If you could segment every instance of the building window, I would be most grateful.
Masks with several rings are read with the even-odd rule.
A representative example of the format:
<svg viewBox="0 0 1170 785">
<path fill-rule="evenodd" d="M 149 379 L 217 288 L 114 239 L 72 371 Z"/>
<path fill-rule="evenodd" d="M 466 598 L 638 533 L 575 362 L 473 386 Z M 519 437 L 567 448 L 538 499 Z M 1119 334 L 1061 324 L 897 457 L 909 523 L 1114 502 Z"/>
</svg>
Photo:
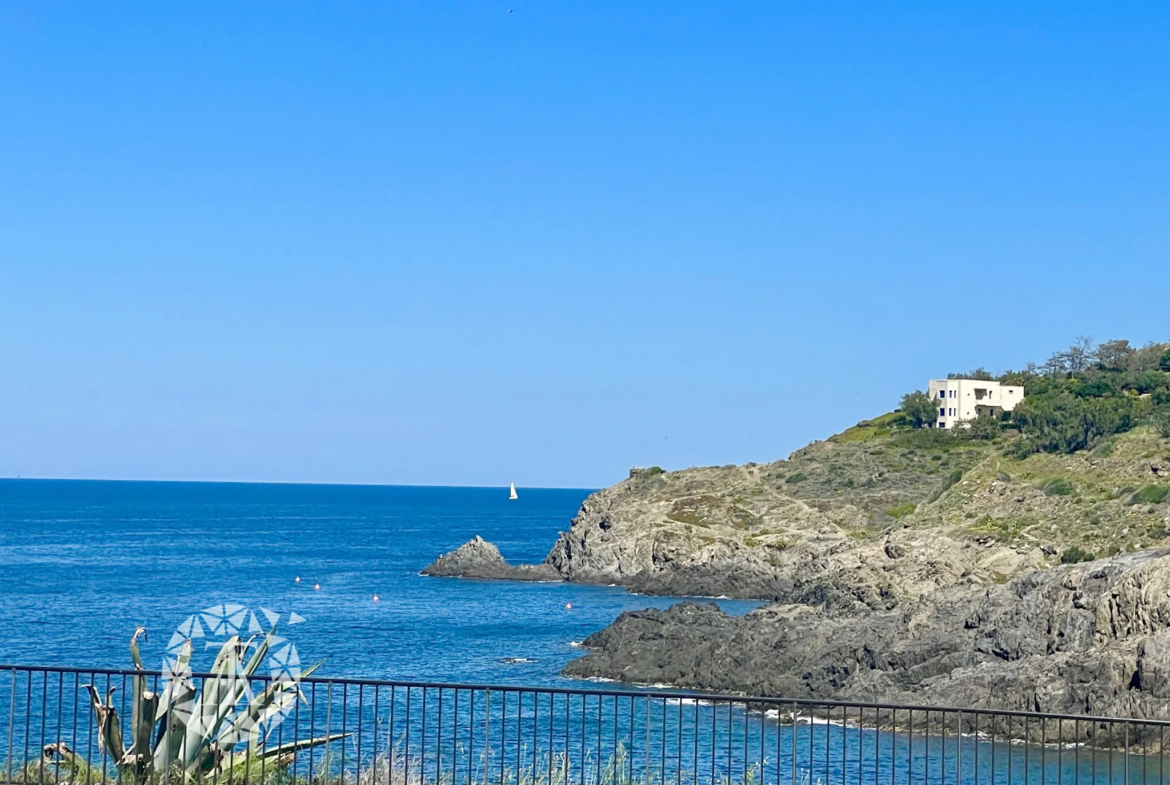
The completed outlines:
<svg viewBox="0 0 1170 785">
<path fill-rule="evenodd" d="M 945 429 L 946 426 L 944 422 L 939 422 L 938 424 L 938 428 L 943 429 Z"/>
<path fill-rule="evenodd" d="M 945 417 L 946 415 L 946 409 L 944 408 L 940 408 L 939 411 L 939 416 L 941 417 Z"/>
<path fill-rule="evenodd" d="M 946 396 L 946 394 L 945 390 L 940 390 L 938 394 L 939 399 L 947 397 Z"/>
<path fill-rule="evenodd" d="M 950 393 L 950 397 L 953 398 L 956 396 L 956 392 L 955 390 L 951 390 Z"/>
</svg>

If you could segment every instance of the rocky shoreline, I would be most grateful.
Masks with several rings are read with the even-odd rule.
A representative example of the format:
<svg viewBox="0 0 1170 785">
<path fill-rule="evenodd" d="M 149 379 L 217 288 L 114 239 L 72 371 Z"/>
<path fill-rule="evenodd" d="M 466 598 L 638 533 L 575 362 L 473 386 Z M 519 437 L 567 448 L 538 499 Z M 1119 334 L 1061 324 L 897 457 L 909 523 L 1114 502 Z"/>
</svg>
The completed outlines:
<svg viewBox="0 0 1170 785">
<path fill-rule="evenodd" d="M 772 605 L 737 618 L 710 604 L 681 603 L 668 609 L 630 612 L 583 642 L 589 653 L 566 666 L 564 675 L 753 695 L 1012 710 L 1166 719 L 1170 716 L 1170 550 L 1158 550 L 1034 572 L 1002 584 L 960 584 L 887 612 L 834 613 L 806 606 Z"/>
<path fill-rule="evenodd" d="M 634 592 L 670 596 L 757 599 L 771 603 L 742 617 L 727 616 L 716 605 L 684 603 L 663 611 L 627 613 L 585 642 L 590 653 L 566 666 L 564 674 L 752 695 L 1165 718 L 1170 715 L 1170 574 L 1170 504 L 1140 502 L 1132 489 L 1164 482 L 1162 456 L 1170 460 L 1170 440 L 1147 428 L 1117 437 L 1106 450 L 1010 459 L 995 445 L 948 440 L 937 434 L 884 437 L 868 441 L 815 443 L 774 464 L 715 467 L 679 471 L 633 470 L 626 480 L 591 495 L 539 565 L 509 565 L 494 546 L 478 537 L 435 561 L 423 574 L 501 580 L 550 580 L 621 585 Z"/>
</svg>

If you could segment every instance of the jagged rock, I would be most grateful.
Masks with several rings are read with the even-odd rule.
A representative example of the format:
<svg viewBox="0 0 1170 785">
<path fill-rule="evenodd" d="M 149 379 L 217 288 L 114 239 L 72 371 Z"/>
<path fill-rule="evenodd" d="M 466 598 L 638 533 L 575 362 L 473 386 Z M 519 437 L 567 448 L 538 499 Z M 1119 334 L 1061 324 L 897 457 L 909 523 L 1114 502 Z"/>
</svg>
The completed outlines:
<svg viewBox="0 0 1170 785">
<path fill-rule="evenodd" d="M 1130 505 L 1127 489 L 1150 483 L 1150 454 L 1165 455 L 1170 443 L 1154 431 L 1140 430 L 1116 438 L 1111 454 L 1034 455 L 1004 471 L 1004 456 L 996 446 L 976 440 L 938 451 L 905 434 L 858 442 L 834 440 L 813 443 L 774 463 L 687 469 L 675 472 L 634 468 L 624 481 L 590 495 L 534 574 L 577 582 L 626 585 L 631 591 L 664 595 L 749 598 L 851 610 L 883 610 L 962 582 L 999 583 L 1027 571 L 1053 565 L 1063 551 L 1090 543 L 1097 554 L 1133 551 L 1161 545 L 1166 526 L 1164 505 Z M 526 577 L 498 563 L 489 560 L 475 567 L 477 577 Z M 1048 494 L 1041 481 L 1061 477 L 1076 490 L 1071 494 Z M 465 574 L 466 569 L 447 569 L 443 574 Z"/>
<path fill-rule="evenodd" d="M 890 611 L 833 611 L 805 606 L 772 605 L 740 617 L 728 616 L 715 605 L 679 604 L 669 609 L 630 612 L 583 642 L 591 653 L 568 664 L 563 673 L 576 677 L 604 677 L 639 683 L 668 683 L 678 687 L 799 698 L 857 700 L 1170 719 L 1170 557 L 1170 550 L 1158 550 L 1032 572 L 1002 584 L 957 583 Z"/>
<path fill-rule="evenodd" d="M 430 576 L 476 578 L 483 579 L 533 581 L 561 580 L 556 571 L 543 565 L 526 565 L 512 566 L 507 563 L 496 546 L 477 535 L 466 543 L 455 550 L 442 555 L 431 564 L 422 570 L 422 574 Z"/>
</svg>

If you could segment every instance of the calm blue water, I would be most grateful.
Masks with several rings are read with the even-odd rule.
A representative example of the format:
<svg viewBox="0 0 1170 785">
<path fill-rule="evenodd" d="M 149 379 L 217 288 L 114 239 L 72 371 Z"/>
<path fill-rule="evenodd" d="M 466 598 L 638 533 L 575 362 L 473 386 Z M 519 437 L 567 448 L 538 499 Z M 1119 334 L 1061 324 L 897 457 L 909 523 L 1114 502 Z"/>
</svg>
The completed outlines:
<svg viewBox="0 0 1170 785">
<path fill-rule="evenodd" d="M 564 683 L 557 671 L 579 652 L 570 645 L 611 622 L 624 610 L 668 605 L 677 600 L 631 595 L 619 588 L 554 584 L 518 584 L 421 577 L 417 572 L 437 556 L 478 534 L 496 543 L 511 562 L 540 561 L 590 492 L 586 490 L 525 490 L 518 501 L 508 502 L 506 489 L 248 484 L 0 480 L 0 662 L 128 668 L 127 642 L 136 624 L 146 626 L 151 636 L 142 653 L 149 667 L 158 667 L 169 636 L 190 614 L 223 602 L 303 616 L 307 622 L 286 629 L 304 662 L 327 658 L 322 674 L 446 682 L 547 684 Z M 744 612 L 758 603 L 724 602 L 732 612 Z M 529 658 L 531 663 L 503 664 L 503 658 Z"/>
<path fill-rule="evenodd" d="M 229 602 L 303 616 L 305 623 L 285 627 L 305 662 L 328 658 L 322 674 L 419 681 L 566 686 L 557 671 L 581 651 L 570 646 L 629 609 L 667 605 L 677 600 L 630 595 L 618 588 L 550 584 L 517 584 L 424 578 L 417 573 L 436 556 L 479 534 L 494 541 L 511 561 L 539 561 L 589 492 L 584 490 L 523 490 L 515 503 L 500 489 L 47 481 L 0 481 L 0 663 L 128 667 L 127 638 L 139 623 L 153 634 L 143 649 L 148 666 L 161 664 L 163 650 L 176 626 L 207 607 Z M 939 717 L 931 740 L 905 733 L 861 727 L 784 722 L 735 705 L 645 695 L 635 698 L 391 688 L 331 692 L 318 685 L 280 731 L 296 738 L 344 729 L 352 735 L 336 749 L 305 755 L 304 765 L 327 765 L 334 773 L 376 764 L 378 751 L 412 761 L 435 781 L 462 782 L 541 780 L 541 760 L 570 759 L 579 785 L 604 782 L 615 755 L 625 754 L 631 774 L 662 783 L 774 782 L 795 785 L 918 783 L 922 785 L 1162 782 L 1164 760 L 1065 748 L 940 737 Z M 31 761 L 45 743 L 64 739 L 94 762 L 99 759 L 81 676 L 0 672 L 0 711 L 0 761 Z M 757 603 L 725 601 L 724 608 L 741 613 Z M 526 658 L 532 662 L 504 665 L 503 658 Z M 118 692 L 125 717 L 126 684 Z M 864 727 L 865 715 L 847 718 Z"/>
</svg>

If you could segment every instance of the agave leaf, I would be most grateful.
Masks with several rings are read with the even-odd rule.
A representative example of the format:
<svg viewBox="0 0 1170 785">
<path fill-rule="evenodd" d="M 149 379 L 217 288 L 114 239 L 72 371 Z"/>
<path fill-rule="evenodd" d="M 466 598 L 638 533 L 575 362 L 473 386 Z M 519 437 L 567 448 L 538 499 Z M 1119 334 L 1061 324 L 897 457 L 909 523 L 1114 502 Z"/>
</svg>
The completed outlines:
<svg viewBox="0 0 1170 785">
<path fill-rule="evenodd" d="M 101 772 L 91 767 L 86 759 L 72 750 L 63 742 L 45 745 L 42 751 L 42 761 L 49 762 L 55 757 L 59 759 L 61 766 L 70 776 L 68 781 L 75 782 L 99 782 L 102 778 Z"/>
<path fill-rule="evenodd" d="M 174 706 L 181 706 L 193 696 L 195 689 L 186 675 L 189 671 L 189 663 L 193 649 L 191 641 L 187 639 L 177 656 L 175 665 L 171 669 L 171 676 L 163 692 L 157 712 L 158 718 L 171 711 Z"/>
<path fill-rule="evenodd" d="M 237 743 L 246 737 L 253 738 L 258 731 L 273 718 L 292 709 L 295 705 L 298 698 L 303 696 L 296 681 L 271 681 L 264 690 L 253 698 L 245 709 L 237 714 L 216 740 L 219 745 L 229 745 Z"/>
<path fill-rule="evenodd" d="M 264 749 L 259 752 L 259 756 L 263 759 L 288 753 L 295 753 L 302 750 L 319 746 L 349 737 L 351 733 L 337 733 L 319 737 L 299 740 Z"/>
<path fill-rule="evenodd" d="M 255 650 L 245 666 L 244 671 L 245 675 L 249 677 L 253 676 L 269 650 L 273 640 L 276 636 L 276 625 L 273 626 L 257 646 Z M 248 643 L 249 648 L 255 636 Z"/>
<path fill-rule="evenodd" d="M 308 668 L 302 670 L 297 677 L 297 681 L 307 678 L 324 664 L 326 660 L 322 659 Z"/>
<path fill-rule="evenodd" d="M 134 665 L 137 670 L 145 670 L 141 659 L 137 641 L 140 634 L 144 640 L 148 640 L 146 632 L 146 628 L 142 626 L 138 626 L 133 633 L 129 648 Z"/>
<path fill-rule="evenodd" d="M 181 752 L 187 731 L 187 721 L 190 713 L 195 707 L 196 690 L 185 677 L 173 680 L 163 697 L 171 702 L 169 710 L 163 711 L 161 704 L 157 716 L 159 717 L 158 732 L 153 750 L 152 767 L 157 771 L 166 771 L 174 764 L 181 761 Z"/>
<path fill-rule="evenodd" d="M 212 676 L 204 679 L 201 707 L 206 713 L 213 713 L 224 697 L 231 689 L 238 676 L 240 661 L 240 651 L 241 641 L 239 636 L 232 636 L 223 645 L 217 655 L 211 670 Z"/>
<path fill-rule="evenodd" d="M 182 753 L 184 767 L 203 766 L 202 756 L 210 749 L 224 720 L 230 715 L 248 687 L 248 680 L 240 672 L 243 647 L 239 636 L 232 636 L 223 646 L 217 656 L 212 670 L 213 676 L 204 679 L 202 696 L 198 704 L 198 715 L 192 717 L 187 727 Z"/>
<path fill-rule="evenodd" d="M 154 726 L 159 702 L 159 695 L 148 691 L 142 694 L 140 706 L 136 707 L 137 716 L 132 724 L 134 736 L 132 750 L 145 762 L 153 760 L 150 739 Z"/>
<path fill-rule="evenodd" d="M 120 723 L 116 710 L 112 702 L 112 696 L 116 688 L 110 687 L 107 694 L 106 703 L 103 702 L 95 686 L 89 683 L 86 687 L 90 695 L 96 724 L 98 732 L 99 748 L 106 753 L 117 763 L 122 760 L 125 754 L 122 743 Z"/>
<path fill-rule="evenodd" d="M 221 746 L 230 747 L 253 733 L 259 726 L 263 722 L 271 716 L 268 711 L 277 700 L 279 695 L 284 689 L 281 682 L 272 682 L 258 695 L 254 696 L 245 709 L 235 714 L 228 722 L 216 739 L 216 743 Z"/>
<path fill-rule="evenodd" d="M 254 751 L 251 755 L 247 753 L 235 752 L 225 756 L 220 767 L 221 772 L 217 778 L 219 781 L 236 782 L 262 782 L 263 778 L 282 772 L 295 761 L 295 753 L 287 753 L 270 758 L 262 759 L 256 757 Z"/>
<path fill-rule="evenodd" d="M 126 754 L 124 765 L 141 769 L 150 759 L 150 735 L 154 724 L 159 703 L 159 696 L 147 689 L 146 676 L 136 674 L 132 679 L 133 684 L 130 747 Z M 131 656 L 137 671 L 144 670 L 137 642 L 140 635 L 146 640 L 146 629 L 140 626 L 135 629 L 130 644 Z"/>
</svg>

